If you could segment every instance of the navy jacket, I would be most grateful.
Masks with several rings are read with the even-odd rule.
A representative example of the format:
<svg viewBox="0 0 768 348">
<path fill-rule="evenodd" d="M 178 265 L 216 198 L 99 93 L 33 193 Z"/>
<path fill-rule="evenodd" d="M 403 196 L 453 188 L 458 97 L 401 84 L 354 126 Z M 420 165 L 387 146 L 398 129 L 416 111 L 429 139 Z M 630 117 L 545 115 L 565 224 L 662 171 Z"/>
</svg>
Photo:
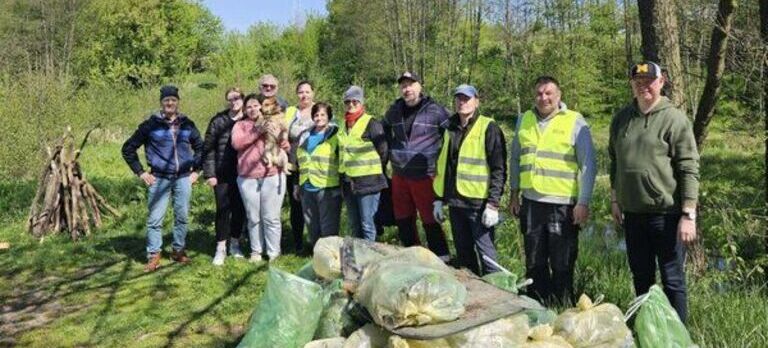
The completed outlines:
<svg viewBox="0 0 768 348">
<path fill-rule="evenodd" d="M 422 96 L 420 103 L 412 108 L 407 107 L 402 98 L 397 99 L 385 114 L 383 125 L 388 139 L 392 169 L 396 175 L 413 178 L 421 178 L 435 175 L 435 168 L 442 144 L 442 135 L 450 114 L 446 109 L 427 96 Z"/>
<path fill-rule="evenodd" d="M 139 160 L 137 149 L 143 145 L 145 149 L 146 159 L 153 175 L 163 177 L 186 176 L 192 172 L 201 169 L 202 163 L 203 143 L 200 134 L 193 121 L 181 113 L 174 122 L 176 126 L 174 127 L 157 112 L 140 124 L 138 128 L 134 133 L 124 144 L 122 148 L 122 156 L 136 176 L 142 174 L 144 170 Z"/>
</svg>

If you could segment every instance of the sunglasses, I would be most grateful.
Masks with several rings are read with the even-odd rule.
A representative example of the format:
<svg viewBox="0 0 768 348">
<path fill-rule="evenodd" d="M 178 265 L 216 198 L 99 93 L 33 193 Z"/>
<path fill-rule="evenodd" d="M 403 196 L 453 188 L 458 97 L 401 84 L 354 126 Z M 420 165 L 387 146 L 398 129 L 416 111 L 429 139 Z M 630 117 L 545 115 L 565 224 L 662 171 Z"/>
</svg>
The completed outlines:
<svg viewBox="0 0 768 348">
<path fill-rule="evenodd" d="M 267 89 L 272 89 L 277 88 L 277 85 L 273 84 L 262 84 L 261 87 Z"/>
<path fill-rule="evenodd" d="M 350 105 L 357 104 L 360 102 L 356 100 L 346 100 L 342 102 L 345 104 L 343 105 Z"/>
</svg>

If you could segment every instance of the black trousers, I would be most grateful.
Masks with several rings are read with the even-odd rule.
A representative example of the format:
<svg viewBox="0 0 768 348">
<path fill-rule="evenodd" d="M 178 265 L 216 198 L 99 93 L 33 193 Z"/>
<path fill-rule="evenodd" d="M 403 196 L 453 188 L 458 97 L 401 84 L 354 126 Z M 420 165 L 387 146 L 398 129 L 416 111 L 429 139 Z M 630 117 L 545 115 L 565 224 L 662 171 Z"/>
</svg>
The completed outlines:
<svg viewBox="0 0 768 348">
<path fill-rule="evenodd" d="M 238 186 L 235 182 L 220 182 L 214 187 L 214 191 L 216 202 L 216 218 L 215 222 L 216 238 L 217 242 L 224 241 L 230 238 L 240 238 L 242 232 L 244 227 L 245 217 L 245 212 Z"/>
<path fill-rule="evenodd" d="M 494 245 L 495 231 L 494 227 L 489 228 L 484 226 L 481 221 L 482 213 L 482 209 L 472 209 L 453 207 L 449 207 L 449 218 L 457 255 L 455 261 L 458 267 L 466 267 L 476 274 L 481 275 L 501 271 L 495 266 L 481 257 L 484 255 L 490 258 L 495 262 L 498 262 L 497 253 Z"/>
<path fill-rule="evenodd" d="M 681 214 L 641 214 L 624 212 L 624 226 L 628 259 L 633 278 L 636 295 L 645 294 L 656 281 L 656 268 L 658 263 L 664 291 L 672 306 L 676 311 L 683 322 L 687 320 L 687 295 L 684 266 L 685 254 L 685 248 L 682 242 L 677 238 L 677 229 Z"/>
<path fill-rule="evenodd" d="M 526 259 L 526 277 L 533 279 L 533 284 L 528 287 L 527 295 L 540 301 L 549 301 L 554 300 L 563 303 L 574 303 L 573 285 L 575 264 L 578 252 L 578 238 L 579 226 L 573 224 L 573 205 L 567 205 L 543 203 L 523 198 L 520 215 L 520 222 L 521 230 L 524 235 L 524 243 Z"/>
<path fill-rule="evenodd" d="M 299 175 L 298 171 L 294 171 L 291 175 L 287 176 L 287 194 L 290 206 L 290 218 L 291 230 L 293 238 L 294 250 L 297 252 L 303 248 L 303 243 L 304 219 L 301 201 L 294 199 L 294 185 L 298 185 L 299 179 Z"/>
</svg>

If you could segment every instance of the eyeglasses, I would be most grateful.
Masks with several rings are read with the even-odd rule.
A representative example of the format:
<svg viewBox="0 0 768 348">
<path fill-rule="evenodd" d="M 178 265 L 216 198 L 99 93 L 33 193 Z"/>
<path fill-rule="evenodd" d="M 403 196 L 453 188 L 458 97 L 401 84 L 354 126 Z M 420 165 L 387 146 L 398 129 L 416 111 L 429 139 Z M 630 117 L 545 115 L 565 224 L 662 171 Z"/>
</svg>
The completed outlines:
<svg viewBox="0 0 768 348">
<path fill-rule="evenodd" d="M 277 85 L 275 84 L 262 84 L 261 87 L 267 89 L 273 89 L 277 88 Z"/>
<path fill-rule="evenodd" d="M 227 101 L 230 102 L 234 102 L 242 99 L 242 97 L 240 96 L 236 96 L 232 98 L 228 98 Z"/>
</svg>

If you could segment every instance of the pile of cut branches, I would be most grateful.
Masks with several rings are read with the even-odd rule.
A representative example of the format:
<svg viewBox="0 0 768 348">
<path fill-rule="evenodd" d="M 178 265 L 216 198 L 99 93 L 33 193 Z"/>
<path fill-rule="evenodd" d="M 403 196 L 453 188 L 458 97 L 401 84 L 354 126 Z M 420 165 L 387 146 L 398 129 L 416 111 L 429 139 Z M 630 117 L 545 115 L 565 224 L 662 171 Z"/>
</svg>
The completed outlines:
<svg viewBox="0 0 768 348">
<path fill-rule="evenodd" d="M 91 132 L 99 126 L 96 126 L 86 134 L 79 148 L 75 151 L 75 140 L 71 130 L 67 129 L 63 136 L 56 141 L 53 148 L 48 148 L 48 159 L 38 181 L 38 187 L 33 201 L 31 205 L 28 221 L 28 231 L 37 238 L 42 238 L 50 234 L 56 234 L 67 231 L 73 240 L 91 233 L 91 225 L 98 229 L 102 224 L 102 214 L 108 213 L 114 216 L 120 216 L 119 212 L 111 206 L 107 202 L 86 179 L 78 160 Z"/>
</svg>

